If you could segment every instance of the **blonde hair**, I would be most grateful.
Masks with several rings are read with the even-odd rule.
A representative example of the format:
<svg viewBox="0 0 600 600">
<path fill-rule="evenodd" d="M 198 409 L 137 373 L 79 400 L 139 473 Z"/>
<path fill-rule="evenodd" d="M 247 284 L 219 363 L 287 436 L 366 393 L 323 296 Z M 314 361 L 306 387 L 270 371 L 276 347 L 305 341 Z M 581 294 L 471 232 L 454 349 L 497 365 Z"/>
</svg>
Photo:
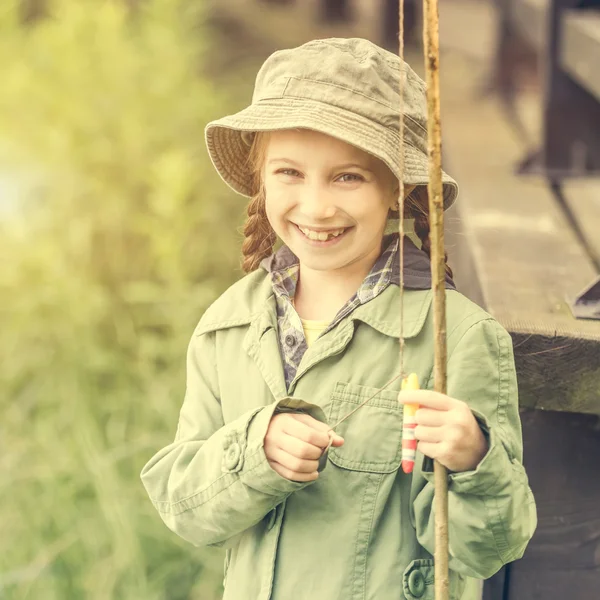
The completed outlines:
<svg viewBox="0 0 600 600">
<path fill-rule="evenodd" d="M 262 173 L 268 145 L 268 134 L 260 132 L 254 135 L 249 154 L 249 161 L 253 177 L 252 187 L 253 193 L 247 208 L 247 218 L 243 228 L 244 240 L 242 247 L 243 261 L 242 266 L 244 273 L 250 273 L 258 268 L 262 260 L 272 254 L 276 239 L 276 235 L 268 220 L 266 212 L 266 199 Z M 414 219 L 414 230 L 421 242 L 421 248 L 431 259 L 430 227 L 428 213 L 428 192 L 426 186 L 420 185 L 413 189 L 405 201 L 405 217 Z M 452 270 L 447 263 L 447 253 L 445 253 L 446 267 L 447 274 L 452 278 Z"/>
</svg>

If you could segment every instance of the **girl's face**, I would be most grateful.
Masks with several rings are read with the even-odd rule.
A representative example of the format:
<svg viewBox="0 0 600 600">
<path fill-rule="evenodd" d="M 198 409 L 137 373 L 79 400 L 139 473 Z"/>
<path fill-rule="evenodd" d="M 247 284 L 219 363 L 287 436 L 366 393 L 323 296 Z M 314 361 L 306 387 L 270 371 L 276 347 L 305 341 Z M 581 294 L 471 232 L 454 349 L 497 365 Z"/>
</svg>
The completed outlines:
<svg viewBox="0 0 600 600">
<path fill-rule="evenodd" d="M 286 130 L 269 134 L 262 174 L 266 197 L 266 210 L 269 221 L 274 231 L 299 259 L 301 267 L 319 271 L 358 269 L 368 272 L 379 255 L 389 209 L 393 207 L 398 198 L 398 181 L 384 163 L 357 148 L 330 136 L 309 130 Z"/>
</svg>

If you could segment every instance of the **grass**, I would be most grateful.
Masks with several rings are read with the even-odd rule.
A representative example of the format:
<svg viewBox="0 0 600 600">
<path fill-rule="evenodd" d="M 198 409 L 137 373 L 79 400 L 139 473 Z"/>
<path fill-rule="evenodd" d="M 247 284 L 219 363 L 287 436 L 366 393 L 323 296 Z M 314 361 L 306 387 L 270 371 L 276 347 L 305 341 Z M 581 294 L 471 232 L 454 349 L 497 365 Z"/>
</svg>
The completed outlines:
<svg viewBox="0 0 600 600">
<path fill-rule="evenodd" d="M 211 40 L 202 5 L 149 0 L 134 20 L 118 0 L 99 5 L 87 0 L 53 2 L 51 17 L 26 30 L 17 22 L 17 1 L 4 4 L 0 13 L 0 66 L 4 78 L 0 100 L 0 165 L 14 178 L 2 189 L 14 191 L 0 220 L 0 279 L 3 356 L 0 365 L 0 594 L 1 600 L 213 600 L 221 596 L 222 551 L 195 549 L 168 531 L 147 499 L 138 472 L 153 453 L 173 439 L 185 385 L 185 354 L 189 337 L 206 306 L 239 276 L 239 233 L 244 203 L 223 185 L 213 171 L 203 146 L 203 125 L 235 104 L 235 98 L 217 88 L 204 71 Z"/>
</svg>

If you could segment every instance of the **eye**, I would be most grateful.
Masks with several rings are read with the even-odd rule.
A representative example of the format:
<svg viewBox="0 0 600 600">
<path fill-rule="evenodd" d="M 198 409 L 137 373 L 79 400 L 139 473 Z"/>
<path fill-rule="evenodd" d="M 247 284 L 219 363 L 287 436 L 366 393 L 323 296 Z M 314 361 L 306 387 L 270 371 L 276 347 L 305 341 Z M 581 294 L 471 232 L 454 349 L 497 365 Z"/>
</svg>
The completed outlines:
<svg viewBox="0 0 600 600">
<path fill-rule="evenodd" d="M 356 173 L 344 173 L 337 179 L 343 183 L 352 183 L 357 182 L 364 181 L 364 177 Z"/>
<path fill-rule="evenodd" d="M 300 175 L 300 174 L 297 170 L 289 168 L 283 168 L 285 169 L 280 169 L 276 171 L 276 174 L 280 174 L 291 177 L 295 177 Z"/>
</svg>

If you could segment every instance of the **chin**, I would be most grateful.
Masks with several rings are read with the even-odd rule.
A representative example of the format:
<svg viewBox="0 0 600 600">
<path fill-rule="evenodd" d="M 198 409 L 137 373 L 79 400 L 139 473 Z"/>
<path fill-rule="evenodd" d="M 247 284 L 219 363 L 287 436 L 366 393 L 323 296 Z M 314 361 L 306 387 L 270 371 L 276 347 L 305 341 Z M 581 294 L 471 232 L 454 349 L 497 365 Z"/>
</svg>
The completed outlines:
<svg viewBox="0 0 600 600">
<path fill-rule="evenodd" d="M 334 271 L 342 268 L 348 264 L 348 261 L 338 260 L 326 260 L 321 256 L 317 256 L 309 255 L 305 252 L 299 254 L 295 253 L 299 260 L 302 266 L 313 271 Z"/>
</svg>

